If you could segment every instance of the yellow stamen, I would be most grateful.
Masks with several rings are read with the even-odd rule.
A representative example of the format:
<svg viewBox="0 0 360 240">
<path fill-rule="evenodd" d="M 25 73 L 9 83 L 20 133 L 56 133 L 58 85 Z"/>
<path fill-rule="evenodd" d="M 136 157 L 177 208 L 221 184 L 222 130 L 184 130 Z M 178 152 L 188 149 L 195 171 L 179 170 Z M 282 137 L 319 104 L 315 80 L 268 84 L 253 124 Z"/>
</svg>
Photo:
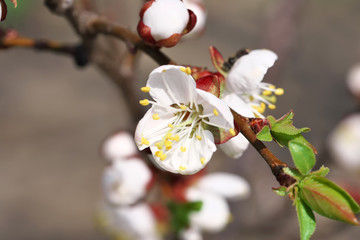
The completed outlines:
<svg viewBox="0 0 360 240">
<path fill-rule="evenodd" d="M 284 89 L 282 88 L 278 88 L 275 90 L 275 94 L 278 95 L 283 95 L 284 93 Z"/>
<path fill-rule="evenodd" d="M 156 153 L 155 151 L 155 156 L 160 158 L 163 154 L 163 152 L 161 151 L 157 151 Z"/>
<path fill-rule="evenodd" d="M 160 119 L 159 114 L 155 113 L 157 114 L 153 114 L 152 118 L 155 120 L 159 120 Z"/>
<path fill-rule="evenodd" d="M 254 97 L 253 96 L 249 96 L 249 100 L 252 101 L 254 101 Z"/>
<path fill-rule="evenodd" d="M 181 71 L 185 73 L 187 73 L 186 68 L 185 67 L 181 67 L 180 70 Z"/>
<path fill-rule="evenodd" d="M 180 105 L 180 107 L 182 110 L 186 110 L 188 108 L 184 105 Z"/>
<path fill-rule="evenodd" d="M 181 146 L 180 150 L 183 152 L 187 151 L 186 150 L 186 147 L 182 146 Z"/>
<path fill-rule="evenodd" d="M 139 103 L 143 106 L 145 106 L 149 105 L 149 100 L 147 99 L 143 99 L 145 100 L 140 100 Z"/>
<path fill-rule="evenodd" d="M 148 93 L 150 91 L 150 87 L 143 87 L 142 86 L 141 91 L 144 92 Z"/>
<path fill-rule="evenodd" d="M 172 142 L 170 141 L 165 141 L 165 144 L 164 144 L 167 150 L 171 149 L 172 147 Z"/>
<path fill-rule="evenodd" d="M 141 140 L 141 144 L 148 145 L 150 144 L 148 140 L 146 138 L 142 137 Z"/>
<path fill-rule="evenodd" d="M 175 135 L 174 138 L 175 141 L 179 141 L 180 139 L 179 135 Z"/>
<path fill-rule="evenodd" d="M 172 137 L 172 133 L 167 133 L 166 138 L 167 139 L 171 139 Z"/>
<path fill-rule="evenodd" d="M 166 72 L 168 70 L 166 69 L 165 69 L 161 72 Z"/>
<path fill-rule="evenodd" d="M 202 164 L 206 163 L 205 162 L 205 158 L 204 157 L 200 158 L 201 165 Z"/>
<path fill-rule="evenodd" d="M 272 104 L 271 104 L 267 106 L 270 107 L 268 108 L 272 110 L 276 109 L 276 106 Z"/>
<path fill-rule="evenodd" d="M 164 161 L 166 159 L 167 155 L 165 154 L 163 154 L 159 157 L 161 161 Z"/>
<path fill-rule="evenodd" d="M 168 127 L 173 128 L 174 127 L 173 124 L 169 123 L 168 126 Z"/>
<path fill-rule="evenodd" d="M 163 146 L 162 142 L 158 141 L 160 142 L 158 142 L 154 144 L 160 151 L 163 147 Z"/>
<path fill-rule="evenodd" d="M 262 95 L 267 96 L 269 96 L 273 93 L 269 90 L 264 90 L 262 93 Z"/>
<path fill-rule="evenodd" d="M 189 76 L 191 73 L 191 68 L 189 67 L 186 68 L 186 72 Z"/>
<path fill-rule="evenodd" d="M 201 141 L 202 139 L 203 138 L 199 135 L 196 135 L 196 138 Z"/>
<path fill-rule="evenodd" d="M 233 136 L 237 135 L 236 134 L 234 129 L 232 128 L 230 128 L 229 133 Z"/>
<path fill-rule="evenodd" d="M 218 112 L 217 109 L 214 108 L 213 111 L 214 115 L 217 116 L 220 114 Z"/>
<path fill-rule="evenodd" d="M 270 85 L 269 87 L 270 89 L 274 89 L 277 88 L 273 85 Z"/>
<path fill-rule="evenodd" d="M 186 170 L 186 167 L 182 166 L 181 166 L 178 168 L 182 171 Z"/>
</svg>

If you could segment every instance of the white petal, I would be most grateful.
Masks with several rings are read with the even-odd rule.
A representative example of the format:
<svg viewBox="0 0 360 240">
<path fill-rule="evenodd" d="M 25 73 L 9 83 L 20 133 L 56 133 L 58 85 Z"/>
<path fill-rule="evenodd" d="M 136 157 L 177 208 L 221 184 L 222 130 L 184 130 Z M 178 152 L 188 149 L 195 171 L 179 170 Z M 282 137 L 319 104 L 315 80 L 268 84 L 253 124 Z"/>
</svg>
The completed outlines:
<svg viewBox="0 0 360 240">
<path fill-rule="evenodd" d="M 197 89 L 198 96 L 197 100 L 197 104 L 202 105 L 204 109 L 203 108 L 203 113 L 204 115 L 213 113 L 214 109 L 220 114 L 216 116 L 209 117 L 210 122 L 224 127 L 226 129 L 234 128 L 234 119 L 232 114 L 227 104 L 212 94 L 199 89 Z"/>
<path fill-rule="evenodd" d="M 247 139 L 240 133 L 238 135 L 232 138 L 226 142 L 222 144 L 219 145 L 223 152 L 227 154 L 229 156 L 233 158 L 240 158 L 248 147 L 249 145 L 249 143 Z"/>
<path fill-rule="evenodd" d="M 272 67 L 278 56 L 274 52 L 265 49 L 259 50 L 254 50 L 238 59 L 232 67 L 226 79 L 226 86 L 231 92 L 238 93 L 248 93 L 254 91 L 262 80 L 268 69 L 268 68 Z"/>
<path fill-rule="evenodd" d="M 171 150 L 163 152 L 168 155 L 165 160 L 162 160 L 158 157 L 154 156 L 155 165 L 159 167 L 164 170 L 176 173 L 185 174 L 183 175 L 193 174 L 203 169 L 210 160 L 212 156 L 216 149 L 213 136 L 210 131 L 201 130 L 198 134 L 201 136 L 202 140 L 198 140 L 194 135 L 191 139 L 183 138 L 178 142 L 174 142 Z M 158 150 L 156 146 L 150 146 L 152 153 L 156 153 Z M 184 152 L 181 151 L 181 147 L 185 147 L 186 151 Z"/>
<path fill-rule="evenodd" d="M 236 94 L 227 94 L 221 99 L 228 104 L 228 106 L 239 114 L 245 117 L 255 117 L 253 112 L 251 106 L 247 103 L 241 98 Z"/>
<path fill-rule="evenodd" d="M 138 123 L 135 133 L 135 141 L 139 149 L 142 150 L 150 146 L 142 143 L 142 137 L 149 141 L 150 145 L 151 145 L 161 140 L 166 133 L 169 129 L 168 124 L 172 122 L 175 117 L 173 113 L 169 112 L 165 109 L 158 106 L 154 106 L 149 109 L 142 119 Z M 159 113 L 160 119 L 156 120 L 155 121 L 152 116 Z"/>
<path fill-rule="evenodd" d="M 201 240 L 203 239 L 202 236 L 201 232 L 198 229 L 194 228 L 190 228 L 183 230 L 180 234 L 180 236 L 181 240 Z"/>
<path fill-rule="evenodd" d="M 146 26 L 150 27 L 151 31 L 151 34 L 155 41 L 157 41 L 168 38 L 172 35 L 176 33 L 181 34 L 186 27 L 188 23 L 189 19 L 189 14 L 185 6 L 182 1 L 178 0 L 155 0 L 151 6 L 146 10 L 143 17 L 143 21 Z"/>
<path fill-rule="evenodd" d="M 178 68 L 169 68 L 164 72 L 153 71 L 150 75 L 147 84 L 148 87 L 150 87 L 150 94 L 153 99 L 157 102 L 164 105 L 169 106 L 173 104 L 188 104 L 194 100 L 196 92 L 196 85 L 194 79 L 189 75 L 185 73 Z"/>
<path fill-rule="evenodd" d="M 211 193 L 200 191 L 194 188 L 190 187 L 186 193 L 186 198 L 190 201 L 202 201 L 203 204 L 201 210 L 198 212 L 194 212 L 190 214 L 190 221 L 191 225 L 202 230 L 210 232 L 217 232 L 223 230 L 229 221 L 230 213 L 229 207 L 225 199 L 217 195 Z"/>
<path fill-rule="evenodd" d="M 156 231 L 156 221 L 149 206 L 145 204 L 138 204 L 138 205 L 126 207 L 114 207 L 105 206 L 105 216 L 108 223 L 109 230 L 116 236 L 120 236 L 126 239 L 133 239 L 156 240 L 161 239 Z"/>
<path fill-rule="evenodd" d="M 199 179 L 199 181 L 193 186 L 203 191 L 214 193 L 226 198 L 231 199 L 243 199 L 249 196 L 250 192 L 250 186 L 246 180 L 236 175 L 227 173 L 212 173 L 206 175 Z"/>
<path fill-rule="evenodd" d="M 207 14 L 204 4 L 202 0 L 183 0 L 184 3 L 186 7 L 187 8 L 194 12 L 196 16 L 196 22 L 195 26 L 188 34 L 184 35 L 184 37 L 189 38 L 195 38 L 201 36 L 205 29 Z"/>
<path fill-rule="evenodd" d="M 360 168 L 360 112 L 349 116 L 340 122 L 333 132 L 330 136 L 329 140 L 330 150 L 334 157 L 341 165 L 350 170 L 358 171 Z"/>
<path fill-rule="evenodd" d="M 128 132 L 123 131 L 115 134 L 111 136 L 105 140 L 102 146 L 102 151 L 105 157 L 109 160 L 120 159 L 129 157 L 136 154 L 137 153 L 137 149 L 134 140 L 133 136 L 128 133 Z"/>
<path fill-rule="evenodd" d="M 146 192 L 146 188 L 151 179 L 151 172 L 146 165 L 141 159 L 137 158 L 134 158 L 123 161 L 119 161 L 113 162 L 113 164 L 105 169 L 103 176 L 103 186 L 104 194 L 106 198 L 110 203 L 118 205 L 126 205 L 133 204 L 141 198 L 145 196 Z"/>
</svg>

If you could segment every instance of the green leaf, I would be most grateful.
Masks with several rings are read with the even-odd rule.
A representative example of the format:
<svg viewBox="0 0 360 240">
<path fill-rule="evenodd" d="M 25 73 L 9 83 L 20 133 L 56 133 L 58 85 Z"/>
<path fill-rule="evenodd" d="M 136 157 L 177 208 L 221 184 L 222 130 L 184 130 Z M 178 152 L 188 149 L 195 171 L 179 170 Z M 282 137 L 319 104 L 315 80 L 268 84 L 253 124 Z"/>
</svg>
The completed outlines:
<svg viewBox="0 0 360 240">
<path fill-rule="evenodd" d="M 312 148 L 307 145 L 309 144 L 299 141 L 293 140 L 289 142 L 288 146 L 295 165 L 301 173 L 301 174 L 306 175 L 309 173 L 314 166 L 316 162 L 315 155 Z"/>
<path fill-rule="evenodd" d="M 299 180 L 304 176 L 298 171 L 300 170 L 292 168 L 286 167 L 284 168 L 283 169 L 284 173 L 287 173 L 285 174 L 289 175 L 297 180 Z"/>
<path fill-rule="evenodd" d="M 310 174 L 314 176 L 320 176 L 325 177 L 329 172 L 330 171 L 329 168 L 322 166 L 321 167 L 319 170 L 311 172 Z"/>
<path fill-rule="evenodd" d="M 298 196 L 295 201 L 295 205 L 296 207 L 299 224 L 300 230 L 300 239 L 303 240 L 309 240 L 311 236 L 314 232 L 316 228 L 316 222 L 315 217 L 310 207 L 308 207 Z"/>
<path fill-rule="evenodd" d="M 169 202 L 167 206 L 168 206 L 168 208 L 171 213 L 171 222 L 170 220 L 171 227 L 174 232 L 178 233 L 189 226 L 189 215 L 193 212 L 200 211 L 202 207 L 202 203 L 201 201 L 197 201 L 195 202 L 188 202 L 184 203 L 174 202 Z"/>
<path fill-rule="evenodd" d="M 277 188 L 272 188 L 273 192 L 280 196 L 284 196 L 288 194 L 287 189 L 286 187 L 282 186 L 281 186 Z"/>
<path fill-rule="evenodd" d="M 269 115 L 268 117 L 267 115 L 267 118 L 269 122 L 271 127 L 272 127 L 276 124 L 276 120 L 273 116 Z"/>
<path fill-rule="evenodd" d="M 257 132 L 257 139 L 258 139 L 262 141 L 270 141 L 270 143 L 273 139 L 272 135 L 271 135 L 269 126 L 264 126 L 258 134 Z"/>
<path fill-rule="evenodd" d="M 360 207 L 350 195 L 344 190 L 340 187 L 334 183 L 323 177 L 319 176 L 309 176 L 299 183 L 299 190 L 298 195 L 311 209 L 324 216 L 332 219 L 341 221 L 355 225 L 359 225 L 359 221 L 357 219 L 354 214 L 360 212 Z"/>
</svg>

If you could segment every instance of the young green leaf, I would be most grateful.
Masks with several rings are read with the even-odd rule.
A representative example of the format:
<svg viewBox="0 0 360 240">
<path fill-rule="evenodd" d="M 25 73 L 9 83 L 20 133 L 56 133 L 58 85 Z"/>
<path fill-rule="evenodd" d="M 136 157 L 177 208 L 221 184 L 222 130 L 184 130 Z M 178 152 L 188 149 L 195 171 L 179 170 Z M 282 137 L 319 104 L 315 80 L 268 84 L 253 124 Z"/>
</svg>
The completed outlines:
<svg viewBox="0 0 360 240">
<path fill-rule="evenodd" d="M 273 192 L 280 196 L 284 196 L 288 194 L 287 189 L 286 187 L 282 186 L 281 186 L 277 188 L 272 188 Z"/>
<path fill-rule="evenodd" d="M 261 140 L 262 141 L 272 141 L 273 139 L 272 135 L 271 135 L 269 126 L 264 126 L 258 134 L 257 132 L 257 139 Z"/>
<path fill-rule="evenodd" d="M 295 165 L 301 173 L 301 174 L 306 175 L 311 171 L 316 162 L 315 156 L 312 148 L 307 145 L 309 144 L 302 142 L 300 142 L 295 139 L 289 142 L 288 146 Z"/>
<path fill-rule="evenodd" d="M 300 170 L 292 168 L 286 167 L 284 168 L 283 169 L 284 173 L 287 173 L 285 174 L 289 175 L 297 180 L 299 180 L 304 176 L 298 171 Z"/>
<path fill-rule="evenodd" d="M 323 177 L 317 176 L 310 176 L 299 183 L 299 190 L 298 195 L 311 209 L 324 216 L 332 219 L 341 221 L 355 225 L 359 225 L 359 221 L 357 219 L 354 214 L 360 212 L 360 207 L 350 195 L 344 190 L 340 187 L 334 183 Z"/>
<path fill-rule="evenodd" d="M 315 217 L 310 207 L 308 207 L 298 196 L 295 201 L 295 205 L 296 207 L 299 224 L 300 230 L 300 239 L 303 240 L 309 240 L 311 236 L 314 232 L 316 228 L 316 222 Z"/>
<path fill-rule="evenodd" d="M 186 228 L 189 226 L 189 217 L 190 213 L 198 211 L 200 211 L 202 206 L 202 202 L 201 201 L 197 201 L 195 202 L 189 202 L 185 203 L 171 202 L 168 203 L 168 208 L 171 213 L 171 220 L 170 225 L 171 223 L 171 228 L 177 233 Z"/>
<path fill-rule="evenodd" d="M 325 177 L 329 172 L 330 171 L 329 168 L 322 166 L 321 167 L 319 170 L 311 172 L 310 174 L 314 176 L 320 176 Z"/>
</svg>

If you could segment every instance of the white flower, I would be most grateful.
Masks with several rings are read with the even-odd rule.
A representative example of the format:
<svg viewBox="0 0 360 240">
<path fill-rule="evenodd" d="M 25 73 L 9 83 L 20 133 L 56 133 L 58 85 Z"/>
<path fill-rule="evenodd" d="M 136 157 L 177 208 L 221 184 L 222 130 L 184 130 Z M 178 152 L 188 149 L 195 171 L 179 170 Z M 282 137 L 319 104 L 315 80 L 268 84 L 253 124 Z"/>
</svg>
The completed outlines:
<svg viewBox="0 0 360 240">
<path fill-rule="evenodd" d="M 143 105 L 153 104 L 138 125 L 135 134 L 135 141 L 141 151 L 149 146 L 156 165 L 163 169 L 174 173 L 189 174 L 193 174 L 199 171 L 207 164 L 216 148 L 214 141 L 214 134 L 218 131 L 228 131 L 234 135 L 233 124 L 233 117 L 228 106 L 222 101 L 213 95 L 209 93 L 196 88 L 195 82 L 191 75 L 190 68 L 186 68 L 177 66 L 167 65 L 155 69 L 150 75 L 146 86 L 142 89 L 149 92 L 151 96 L 155 101 L 150 101 L 146 99 L 139 101 Z M 211 131 L 206 129 L 211 128 Z"/>
<path fill-rule="evenodd" d="M 118 237 L 117 239 L 140 240 L 156 240 L 161 239 L 159 235 L 156 230 L 156 220 L 149 206 L 145 204 L 137 204 L 139 205 L 124 207 L 113 207 L 105 205 L 103 209 L 103 218 L 105 226 L 111 235 L 114 235 Z"/>
<path fill-rule="evenodd" d="M 196 22 L 195 26 L 188 34 L 183 37 L 187 38 L 194 38 L 198 37 L 202 35 L 205 29 L 207 14 L 204 4 L 203 0 L 183 0 L 184 3 L 186 7 L 187 8 L 194 12 L 196 16 Z"/>
<path fill-rule="evenodd" d="M 102 146 L 102 152 L 106 159 L 113 161 L 117 159 L 122 159 L 130 157 L 136 155 L 138 151 L 136 146 L 134 142 L 133 136 L 128 133 L 128 132 L 123 131 L 115 134 L 114 134 L 105 140 Z"/>
<path fill-rule="evenodd" d="M 202 201 L 202 209 L 198 212 L 194 212 L 190 214 L 190 228 L 182 234 L 183 240 L 202 239 L 198 238 L 201 231 L 216 232 L 223 230 L 229 221 L 231 214 L 228 204 L 225 199 L 238 200 L 246 198 L 250 192 L 249 184 L 242 178 L 233 174 L 223 173 L 212 173 L 200 178 L 200 180 L 186 190 L 185 196 L 188 201 Z"/>
<path fill-rule="evenodd" d="M 103 176 L 103 189 L 106 200 L 110 203 L 116 205 L 128 205 L 133 204 L 145 196 L 147 187 L 152 177 L 151 172 L 143 161 L 139 158 L 132 158 L 125 160 L 119 160 L 115 161 L 109 166 L 105 170 Z"/>
<path fill-rule="evenodd" d="M 347 85 L 350 92 L 355 96 L 359 98 L 360 98 L 360 63 L 358 63 L 358 64 L 352 67 L 349 72 L 347 80 Z"/>
<path fill-rule="evenodd" d="M 358 171 L 360 168 L 360 112 L 349 116 L 340 122 L 330 136 L 329 141 L 329 146 L 330 150 L 334 157 L 341 165 L 350 170 Z"/>
<path fill-rule="evenodd" d="M 263 49 L 261 50 L 254 50 L 238 59 L 231 68 L 226 79 L 226 91 L 225 95 L 234 94 L 229 103 L 226 98 L 223 100 L 230 104 L 235 104 L 244 101 L 257 117 L 265 117 L 261 114 L 266 110 L 266 105 L 271 109 L 275 109 L 276 97 L 275 95 L 281 95 L 285 92 L 280 87 L 276 89 L 274 85 L 262 82 L 264 76 L 269 68 L 272 67 L 278 56 L 270 50 Z"/>
</svg>

